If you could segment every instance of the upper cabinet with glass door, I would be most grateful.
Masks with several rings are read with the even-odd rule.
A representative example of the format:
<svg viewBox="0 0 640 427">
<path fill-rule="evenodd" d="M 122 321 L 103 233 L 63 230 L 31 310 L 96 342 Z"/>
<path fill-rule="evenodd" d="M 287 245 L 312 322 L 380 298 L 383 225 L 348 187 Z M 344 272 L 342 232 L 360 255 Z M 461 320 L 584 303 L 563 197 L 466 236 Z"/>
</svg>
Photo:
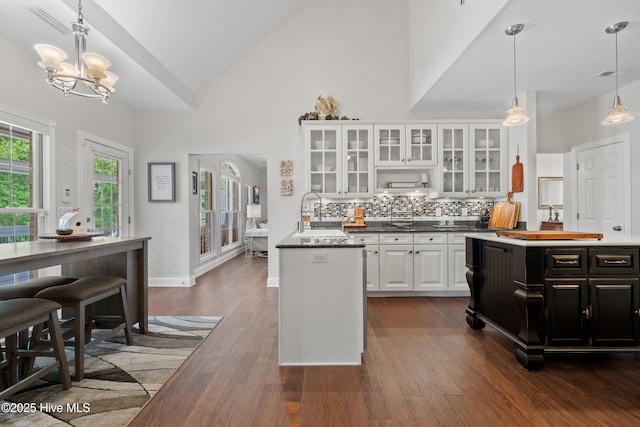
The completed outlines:
<svg viewBox="0 0 640 427">
<path fill-rule="evenodd" d="M 305 124 L 305 137 L 309 190 L 330 198 L 371 196 L 373 192 L 373 158 L 371 152 L 373 144 L 373 126 L 364 124 L 347 124 L 343 125 L 325 124 Z"/>
<path fill-rule="evenodd" d="M 375 166 L 432 166 L 437 164 L 437 142 L 436 125 L 407 125 L 402 124 L 398 125 L 375 125 Z"/>
<path fill-rule="evenodd" d="M 472 196 L 498 196 L 506 194 L 509 189 L 507 188 L 508 164 L 507 154 L 509 150 L 507 145 L 505 128 L 499 124 L 470 124 L 469 129 L 470 139 L 469 143 L 470 151 L 470 183 L 469 187 Z"/>
<path fill-rule="evenodd" d="M 339 150 L 341 141 L 341 127 L 338 125 L 325 125 L 323 126 L 305 127 L 305 139 L 307 155 L 307 167 L 309 187 L 310 191 L 324 194 L 330 196 L 339 197 L 342 186 L 341 179 L 339 172 L 341 165 L 341 159 Z"/>
<path fill-rule="evenodd" d="M 373 127 L 369 125 L 342 125 L 343 165 L 343 183 L 342 194 L 351 197 L 359 197 L 370 196 L 373 192 L 373 158 L 372 153 L 373 131 Z"/>
<path fill-rule="evenodd" d="M 441 152 L 439 189 L 444 195 L 451 196 L 465 197 L 469 195 L 468 178 L 468 167 L 467 132 L 468 126 L 464 124 L 453 124 L 449 125 L 441 125 L 439 129 Z"/>
<path fill-rule="evenodd" d="M 440 189 L 441 195 L 452 197 L 478 197 L 482 196 L 497 197 L 506 194 L 507 159 L 505 154 L 507 150 L 506 133 L 501 125 L 497 124 L 444 124 L 439 126 L 439 133 L 441 150 L 440 175 Z"/>
</svg>

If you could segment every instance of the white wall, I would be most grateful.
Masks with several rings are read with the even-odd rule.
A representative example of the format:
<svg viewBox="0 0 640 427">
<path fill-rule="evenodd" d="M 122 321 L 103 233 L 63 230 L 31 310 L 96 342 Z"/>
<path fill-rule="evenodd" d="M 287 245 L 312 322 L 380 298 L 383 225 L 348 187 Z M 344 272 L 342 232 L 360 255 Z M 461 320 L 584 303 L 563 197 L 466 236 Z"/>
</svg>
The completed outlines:
<svg viewBox="0 0 640 427">
<path fill-rule="evenodd" d="M 252 153 L 266 153 L 268 157 L 269 275 L 272 282 L 278 279 L 278 252 L 273 246 L 294 229 L 298 220 L 299 200 L 304 191 L 303 154 L 298 116 L 313 109 L 318 95 L 332 95 L 341 103 L 341 114 L 364 119 L 396 119 L 413 118 L 407 103 L 408 83 L 408 67 L 407 1 L 363 0 L 327 0 L 311 2 L 264 40 L 199 95 L 197 111 L 192 113 L 141 113 L 136 120 L 136 147 L 154 146 L 154 151 L 138 149 L 136 161 L 139 169 L 149 161 L 177 161 L 177 202 L 171 206 L 147 203 L 143 198 L 136 205 L 136 211 L 146 220 L 136 228 L 143 234 L 151 234 L 150 252 L 156 255 L 157 262 L 150 266 L 150 283 L 156 277 L 189 280 L 188 233 L 178 231 L 188 229 L 188 190 L 190 176 L 186 153 Z M 294 171 L 294 196 L 280 196 L 279 160 L 293 159 Z M 176 233 L 160 233 L 167 223 L 171 223 Z M 138 181 L 136 190 L 145 194 L 146 182 Z M 381 31 L 381 28 L 395 28 L 395 31 Z"/>
<path fill-rule="evenodd" d="M 640 148 L 637 135 L 640 134 L 640 81 L 618 89 L 622 102 L 628 109 L 631 115 L 635 115 L 636 119 L 623 125 L 605 126 L 600 124 L 611 107 L 614 96 L 614 92 L 605 95 L 591 100 L 575 108 L 556 113 L 557 117 L 552 120 L 546 118 L 539 122 L 545 124 L 539 133 L 545 135 L 544 147 L 562 147 L 562 152 L 568 152 L 574 146 L 628 133 L 630 134 L 631 156 L 631 183 L 640 182 L 640 168 L 636 166 L 640 163 Z M 631 184 L 631 234 L 640 234 L 640 186 Z M 559 152 L 554 150 L 549 152 Z M 560 124 L 564 123 L 564 127 Z"/>
<path fill-rule="evenodd" d="M 462 53 L 504 6 L 509 0 L 498 0 L 466 1 L 463 8 L 457 0 L 409 0 L 409 18 L 410 36 L 409 101 L 412 106 L 420 100 Z"/>
</svg>

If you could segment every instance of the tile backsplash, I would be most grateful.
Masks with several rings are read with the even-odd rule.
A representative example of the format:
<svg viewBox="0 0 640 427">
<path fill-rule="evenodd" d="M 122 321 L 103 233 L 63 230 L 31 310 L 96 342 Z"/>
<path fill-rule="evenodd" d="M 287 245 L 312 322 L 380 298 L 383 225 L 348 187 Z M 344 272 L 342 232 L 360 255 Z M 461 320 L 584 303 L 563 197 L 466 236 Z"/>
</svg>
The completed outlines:
<svg viewBox="0 0 640 427">
<path fill-rule="evenodd" d="M 322 206 L 322 219 L 340 218 L 347 215 L 347 210 L 359 207 L 364 208 L 365 216 L 371 219 L 379 219 L 390 218 L 393 211 L 393 218 L 410 217 L 413 210 L 413 219 L 433 219 L 441 217 L 478 217 L 483 209 L 491 209 L 494 203 L 494 199 L 431 199 L 427 196 L 407 196 L 377 195 L 370 199 L 362 199 L 331 201 L 323 201 Z M 317 217 L 319 203 L 314 202 L 314 213 Z"/>
</svg>

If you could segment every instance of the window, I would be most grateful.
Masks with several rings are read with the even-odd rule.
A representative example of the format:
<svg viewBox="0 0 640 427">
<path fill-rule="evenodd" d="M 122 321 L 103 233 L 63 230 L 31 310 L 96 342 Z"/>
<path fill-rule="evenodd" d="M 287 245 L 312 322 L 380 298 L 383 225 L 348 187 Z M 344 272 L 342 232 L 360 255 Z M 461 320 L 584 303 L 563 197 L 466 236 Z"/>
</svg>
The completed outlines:
<svg viewBox="0 0 640 427">
<path fill-rule="evenodd" d="M 44 214 L 42 196 L 42 155 L 43 135 L 37 132 L 29 130 L 0 121 L 0 244 L 22 242 L 37 240 L 39 232 L 43 227 Z M 14 275 L 0 276 L 0 285 L 26 280 L 31 277 L 33 273 L 26 272 Z"/>
<path fill-rule="evenodd" d="M 200 252 L 201 256 L 214 254 L 214 219 L 215 215 L 214 204 L 214 173 L 201 167 L 200 172 L 200 181 L 199 185 L 200 191 L 200 243 L 201 241 Z"/>
<path fill-rule="evenodd" d="M 120 162 L 116 159 L 112 159 L 96 155 L 93 160 L 94 166 L 94 175 L 93 184 L 94 188 L 93 197 L 93 208 L 94 230 L 102 233 L 106 236 L 111 236 L 115 237 L 120 236 L 120 225 L 119 216 L 121 201 L 119 187 L 120 189 Z"/>
<path fill-rule="evenodd" d="M 240 198 L 241 194 L 241 185 L 239 181 L 240 174 L 236 166 L 230 163 L 226 162 L 221 164 L 221 183 L 220 188 L 221 204 L 220 208 L 221 222 L 221 250 L 224 251 L 236 247 L 240 244 L 240 231 L 239 227 L 241 212 Z"/>
</svg>

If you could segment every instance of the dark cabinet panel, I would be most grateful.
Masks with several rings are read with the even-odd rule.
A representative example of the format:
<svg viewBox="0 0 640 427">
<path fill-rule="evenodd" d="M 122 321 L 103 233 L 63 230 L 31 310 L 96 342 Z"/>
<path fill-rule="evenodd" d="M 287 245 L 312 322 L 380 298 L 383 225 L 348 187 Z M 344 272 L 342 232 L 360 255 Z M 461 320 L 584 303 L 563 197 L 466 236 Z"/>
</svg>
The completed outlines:
<svg viewBox="0 0 640 427">
<path fill-rule="evenodd" d="M 582 346 L 588 344 L 588 323 L 589 315 L 587 279 L 556 279 L 546 281 L 547 329 L 547 345 L 556 346 Z"/>
<path fill-rule="evenodd" d="M 598 346 L 605 346 L 632 345 L 640 343 L 639 335 L 640 327 L 640 317 L 638 311 L 640 307 L 639 293 L 639 282 L 637 278 L 630 278 L 626 279 L 590 279 L 589 283 L 592 312 L 591 326 L 592 344 Z"/>
</svg>

